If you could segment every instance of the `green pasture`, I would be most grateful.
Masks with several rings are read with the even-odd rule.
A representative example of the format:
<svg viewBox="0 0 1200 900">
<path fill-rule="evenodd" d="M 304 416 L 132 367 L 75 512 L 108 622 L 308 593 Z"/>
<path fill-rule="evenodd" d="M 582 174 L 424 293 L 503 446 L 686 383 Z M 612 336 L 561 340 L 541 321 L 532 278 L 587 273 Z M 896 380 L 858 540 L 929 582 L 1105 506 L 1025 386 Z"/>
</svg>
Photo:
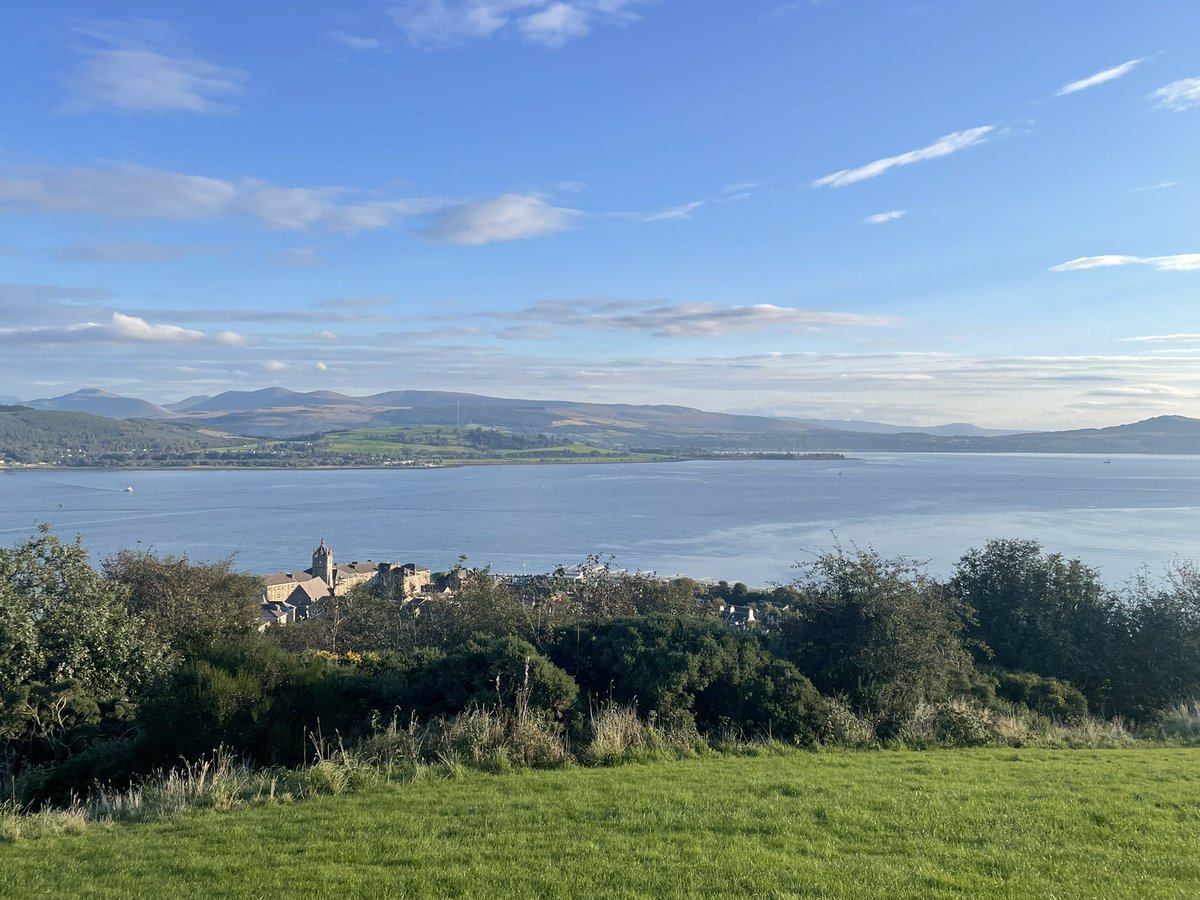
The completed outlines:
<svg viewBox="0 0 1200 900">
<path fill-rule="evenodd" d="M 429 778 L 348 795 L 226 813 L 195 813 L 152 825 L 92 826 L 85 832 L 0 845 L 0 897 L 585 897 L 1192 898 L 1200 894 L 1200 751 L 1179 748 L 1093 751 L 993 750 L 918 752 L 792 752 L 745 757 L 722 756 L 598 769 L 575 768 Z"/>
</svg>

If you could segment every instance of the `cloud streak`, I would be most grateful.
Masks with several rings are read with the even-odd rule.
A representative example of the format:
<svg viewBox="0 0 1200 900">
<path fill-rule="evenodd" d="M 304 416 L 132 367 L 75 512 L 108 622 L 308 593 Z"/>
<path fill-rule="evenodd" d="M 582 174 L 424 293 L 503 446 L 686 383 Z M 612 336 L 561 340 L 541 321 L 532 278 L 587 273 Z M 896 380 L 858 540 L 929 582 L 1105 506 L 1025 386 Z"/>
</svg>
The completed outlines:
<svg viewBox="0 0 1200 900">
<path fill-rule="evenodd" d="M 1079 92 L 1120 78 L 1130 73 L 1141 63 L 1145 61 L 1145 57 L 1125 62 L 1082 79 L 1069 83 L 1058 90 L 1055 96 L 1064 96 Z"/>
<path fill-rule="evenodd" d="M 708 200 L 700 200 L 665 209 L 644 216 L 639 220 L 645 223 L 667 221 L 676 221 L 689 220 L 692 213 L 706 205 Z"/>
<path fill-rule="evenodd" d="M 812 332 L 831 327 L 888 327 L 898 324 L 894 318 L 841 312 L 824 311 L 764 304 L 728 306 L 706 303 L 654 305 L 633 301 L 597 300 L 554 300 L 535 303 L 518 313 L 506 314 L 500 318 L 519 319 L 529 325 L 549 325 L 561 327 L 632 332 L 667 338 L 689 338 L 714 337 L 772 329 L 797 332 Z"/>
<path fill-rule="evenodd" d="M 550 235 L 566 231 L 573 227 L 581 213 L 576 210 L 554 206 L 542 197 L 522 194 L 506 194 L 495 198 L 453 205 L 435 212 L 419 233 L 435 243 L 469 246 L 526 239 Z"/>
<path fill-rule="evenodd" d="M 204 255 L 219 252 L 219 248 L 206 245 L 178 245 L 143 242 L 86 241 L 73 243 L 60 248 L 54 254 L 56 259 L 71 262 L 102 262 L 135 264 L 168 261 L 194 255 Z"/>
<path fill-rule="evenodd" d="M 437 243 L 470 246 L 550 235 L 571 229 L 584 214 L 578 210 L 557 206 L 540 194 L 512 193 L 459 202 L 430 197 L 360 200 L 346 187 L 284 187 L 249 178 L 233 180 L 177 173 L 126 164 L 110 166 L 44 169 L 14 177 L 0 177 L 0 211 L 91 216 L 116 219 L 194 222 L 237 216 L 249 217 L 269 229 L 288 232 L 329 231 L 348 234 L 385 229 L 410 221 L 416 232 Z M 320 264 L 320 257 L 313 248 L 292 248 L 276 259 L 280 264 L 303 268 Z M 146 245 L 109 246 L 108 256 L 153 256 L 155 252 Z M 106 251 L 92 251 L 93 258 Z"/>
<path fill-rule="evenodd" d="M 878 225 L 897 220 L 906 215 L 906 210 L 893 210 L 871 215 L 863 219 L 864 224 Z"/>
<path fill-rule="evenodd" d="M 811 182 L 813 187 L 843 187 L 881 176 L 893 169 L 947 156 L 984 143 L 995 130 L 995 126 L 989 125 L 956 132 L 944 136 L 924 147 L 894 156 L 879 159 L 860 167 L 841 170 Z"/>
<path fill-rule="evenodd" d="M 373 51 L 386 50 L 387 48 L 383 41 L 370 37 L 342 31 L 330 31 L 326 33 L 326 37 L 343 46 L 358 51 Z"/>
<path fill-rule="evenodd" d="M 241 93 L 246 76 L 242 71 L 205 60 L 181 48 L 177 35 L 167 24 L 139 18 L 131 23 L 108 21 L 76 23 L 72 31 L 86 43 L 80 48 L 81 60 L 70 82 L 71 94 L 66 105 L 67 112 L 110 111 L 127 112 L 185 112 L 205 114 L 230 110 L 229 101 Z"/>
<path fill-rule="evenodd" d="M 527 41 L 550 47 L 560 47 L 574 39 L 584 37 L 601 25 L 625 25 L 640 19 L 634 8 L 648 0 L 408 0 L 388 8 L 388 14 L 410 45 L 427 48 L 452 46 L 471 40 L 485 39 L 508 32 L 515 32 Z"/>
<path fill-rule="evenodd" d="M 1120 339 L 1124 342 L 1157 343 L 1200 343 L 1200 333 L 1175 333 L 1177 334 L 1136 336 Z"/>
<path fill-rule="evenodd" d="M 1152 267 L 1157 271 L 1187 272 L 1200 271 L 1200 252 L 1174 255 L 1149 257 L 1141 257 L 1125 255 L 1103 255 L 1077 258 L 1052 267 L 1052 272 L 1063 272 L 1139 265 Z"/>
<path fill-rule="evenodd" d="M 1157 101 L 1157 107 L 1178 112 L 1185 111 L 1200 106 L 1200 77 L 1194 77 L 1175 81 L 1153 92 L 1150 97 Z"/>
<path fill-rule="evenodd" d="M 229 331 L 210 333 L 168 324 L 156 324 L 139 317 L 113 312 L 109 322 L 85 322 L 63 326 L 32 326 L 0 328 L 0 339 L 14 339 L 29 343 L 50 344 L 82 342 L 176 344 L 185 343 L 204 343 L 228 345 L 240 345 L 247 341 L 243 335 Z"/>
</svg>

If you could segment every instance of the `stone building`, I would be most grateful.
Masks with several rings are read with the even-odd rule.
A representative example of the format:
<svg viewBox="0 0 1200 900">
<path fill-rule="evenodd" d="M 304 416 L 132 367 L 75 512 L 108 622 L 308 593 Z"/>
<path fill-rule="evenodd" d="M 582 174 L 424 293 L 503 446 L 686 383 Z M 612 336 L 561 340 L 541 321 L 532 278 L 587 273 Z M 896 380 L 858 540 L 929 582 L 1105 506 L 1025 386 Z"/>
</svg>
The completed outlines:
<svg viewBox="0 0 1200 900">
<path fill-rule="evenodd" d="M 431 573 L 429 569 L 412 563 L 401 564 L 381 563 L 378 567 L 377 579 L 384 591 L 394 597 L 410 600 L 428 591 L 431 584 Z"/>
<path fill-rule="evenodd" d="M 332 549 L 322 540 L 312 554 L 312 563 L 309 569 L 296 572 L 282 572 L 269 574 L 262 577 L 264 588 L 262 598 L 264 607 L 277 607 L 282 604 L 290 605 L 295 611 L 293 620 L 307 618 L 310 607 L 322 599 L 332 596 L 343 596 L 359 585 L 371 583 L 379 585 L 386 593 L 399 599 L 410 600 L 427 591 L 431 582 L 431 570 L 413 563 L 400 564 L 353 561 L 347 564 L 336 564 Z"/>
</svg>

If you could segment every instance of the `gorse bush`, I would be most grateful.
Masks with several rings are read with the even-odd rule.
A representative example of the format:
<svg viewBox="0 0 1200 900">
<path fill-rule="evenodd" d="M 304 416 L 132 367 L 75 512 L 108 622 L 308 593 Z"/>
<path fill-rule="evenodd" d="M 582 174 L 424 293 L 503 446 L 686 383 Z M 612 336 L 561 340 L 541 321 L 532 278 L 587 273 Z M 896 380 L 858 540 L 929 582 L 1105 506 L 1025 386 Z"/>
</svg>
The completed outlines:
<svg viewBox="0 0 1200 900">
<path fill-rule="evenodd" d="M 638 706 L 669 727 L 697 726 L 702 729 L 730 726 L 748 733 L 764 732 L 791 743 L 812 745 L 818 740 L 826 701 L 795 667 L 765 651 L 756 637 L 739 634 L 720 624 L 660 615 L 571 627 L 561 631 L 551 657 L 591 695 Z"/>
</svg>

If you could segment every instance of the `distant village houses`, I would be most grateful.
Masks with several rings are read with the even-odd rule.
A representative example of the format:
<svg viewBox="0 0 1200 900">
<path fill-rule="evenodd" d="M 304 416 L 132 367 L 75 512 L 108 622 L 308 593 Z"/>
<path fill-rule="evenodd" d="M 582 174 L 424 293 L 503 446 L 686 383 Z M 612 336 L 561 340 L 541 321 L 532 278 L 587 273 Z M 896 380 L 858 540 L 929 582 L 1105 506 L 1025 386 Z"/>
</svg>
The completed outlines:
<svg viewBox="0 0 1200 900">
<path fill-rule="evenodd" d="M 313 606 L 323 599 L 345 595 L 359 585 L 374 584 L 385 594 L 409 602 L 427 591 L 432 583 L 430 569 L 415 564 L 367 561 L 336 565 L 332 551 L 323 539 L 313 552 L 311 568 L 295 572 L 276 572 L 261 577 L 263 583 L 261 629 L 288 624 L 308 617 Z"/>
</svg>

